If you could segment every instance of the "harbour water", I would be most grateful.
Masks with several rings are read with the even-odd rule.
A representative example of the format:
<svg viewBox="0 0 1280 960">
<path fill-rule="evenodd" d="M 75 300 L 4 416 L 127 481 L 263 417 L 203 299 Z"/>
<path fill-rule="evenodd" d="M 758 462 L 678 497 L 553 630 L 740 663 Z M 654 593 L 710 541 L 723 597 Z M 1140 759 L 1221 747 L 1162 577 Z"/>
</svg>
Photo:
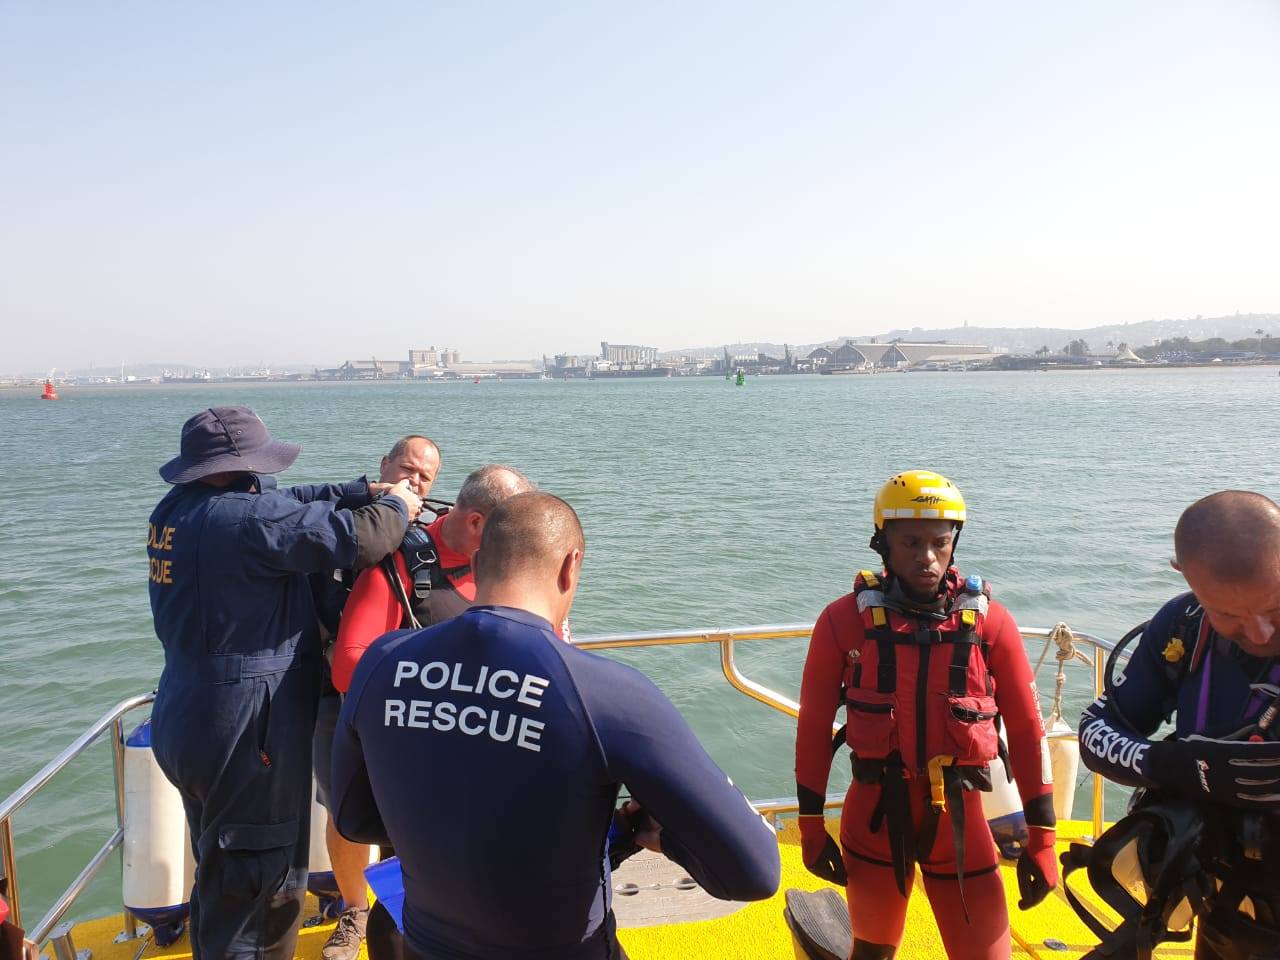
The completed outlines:
<svg viewBox="0 0 1280 960">
<path fill-rule="evenodd" d="M 969 501 L 970 521 L 959 542 L 959 564 L 989 579 L 1021 624 L 1048 626 L 1058 621 L 1114 639 L 1183 587 L 1169 563 L 1172 528 L 1182 507 L 1212 490 L 1235 486 L 1280 496 L 1274 459 L 1280 440 L 1275 369 L 1226 369 L 752 378 L 741 389 L 718 378 L 628 381 L 206 385 L 66 390 L 56 404 L 15 392 L 0 393 L 0 789 L 4 797 L 114 702 L 154 686 L 163 657 L 150 625 L 146 586 L 146 518 L 165 488 L 155 469 L 176 451 L 181 423 L 202 406 L 242 402 L 258 410 L 275 435 L 304 445 L 284 483 L 350 478 L 377 469 L 379 456 L 403 432 L 426 432 L 441 444 L 445 462 L 434 494 L 451 498 L 467 471 L 486 462 L 510 462 L 579 509 L 588 539 L 583 585 L 572 618 L 574 634 L 810 621 L 875 558 L 868 548 L 871 502 L 878 484 L 897 470 L 928 465 L 955 479 Z M 709 647 L 628 652 L 674 700 L 727 771 L 755 799 L 793 794 L 792 721 L 729 690 L 720 679 L 716 651 Z M 16 819 L 17 844 L 28 917 L 38 916 L 115 826 L 108 751 L 100 744 Z M 747 675 L 796 696 L 805 646 L 798 642 L 746 645 L 739 658 Z M 78 914 L 102 913 L 118 905 L 118 865 L 106 867 Z M 1073 717 L 1090 697 L 1090 675 L 1078 670 L 1069 702 Z M 832 788 L 848 781 L 838 760 Z M 1040 689 L 1054 686 L 1046 667 Z"/>
</svg>

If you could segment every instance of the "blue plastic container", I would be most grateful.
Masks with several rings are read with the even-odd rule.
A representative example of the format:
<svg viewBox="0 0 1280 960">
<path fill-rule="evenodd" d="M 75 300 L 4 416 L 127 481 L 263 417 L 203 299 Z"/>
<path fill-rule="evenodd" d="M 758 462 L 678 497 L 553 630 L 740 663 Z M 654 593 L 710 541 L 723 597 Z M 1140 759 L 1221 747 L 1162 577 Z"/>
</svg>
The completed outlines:
<svg viewBox="0 0 1280 960">
<path fill-rule="evenodd" d="M 402 868 L 397 856 L 371 865 L 365 869 L 364 873 L 369 886 L 391 916 L 399 930 L 403 933 L 403 904 L 405 895 Z"/>
</svg>

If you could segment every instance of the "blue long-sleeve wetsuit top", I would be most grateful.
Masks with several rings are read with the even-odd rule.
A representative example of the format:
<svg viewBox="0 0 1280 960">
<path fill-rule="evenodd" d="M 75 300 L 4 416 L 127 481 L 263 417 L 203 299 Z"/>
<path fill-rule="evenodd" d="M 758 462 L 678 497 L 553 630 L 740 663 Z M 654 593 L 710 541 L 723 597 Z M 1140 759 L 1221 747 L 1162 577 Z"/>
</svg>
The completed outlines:
<svg viewBox="0 0 1280 960">
<path fill-rule="evenodd" d="M 1151 738 L 1162 724 L 1172 722 L 1179 740 L 1193 734 L 1226 738 L 1257 718 L 1267 704 L 1251 693 L 1250 684 L 1263 682 L 1280 683 L 1280 659 L 1252 657 L 1237 644 L 1206 627 L 1201 657 L 1195 658 L 1200 622 L 1193 595 L 1187 592 L 1166 603 L 1146 627 L 1110 696 L 1102 695 L 1082 715 L 1079 734 L 1082 757 L 1087 767 L 1114 781 L 1131 786 L 1159 786 L 1150 763 Z"/>
<path fill-rule="evenodd" d="M 742 900 L 770 897 L 780 881 L 776 835 L 704 751 L 676 709 L 644 675 L 625 665 L 575 649 L 557 638 L 546 620 L 521 610 L 483 605 L 432 628 L 386 634 L 362 656 L 345 701 L 334 740 L 332 806 L 339 831 L 356 842 L 392 842 L 401 859 L 405 883 L 404 930 L 413 949 L 436 960 L 544 960 L 602 956 L 598 937 L 611 901 L 605 840 L 621 783 L 662 826 L 663 852 L 715 897 Z"/>
</svg>

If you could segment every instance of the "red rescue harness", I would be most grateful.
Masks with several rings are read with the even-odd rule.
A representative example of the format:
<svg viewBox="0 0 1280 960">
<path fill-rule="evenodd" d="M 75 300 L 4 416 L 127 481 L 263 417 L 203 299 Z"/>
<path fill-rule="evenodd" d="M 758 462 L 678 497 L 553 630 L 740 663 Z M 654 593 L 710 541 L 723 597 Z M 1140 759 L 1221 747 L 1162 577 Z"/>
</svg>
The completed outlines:
<svg viewBox="0 0 1280 960">
<path fill-rule="evenodd" d="M 980 578 L 962 579 L 957 569 L 948 569 L 944 585 L 946 600 L 937 614 L 909 609 L 887 596 L 882 577 L 864 569 L 853 586 L 864 637 L 850 645 L 842 681 L 842 702 L 846 708 L 845 740 L 853 753 L 853 774 L 858 783 L 881 786 L 881 796 L 868 825 L 873 833 L 887 825 L 894 873 L 900 893 L 906 896 L 905 877 L 912 863 L 927 856 L 933 845 L 941 813 L 950 808 L 962 902 L 964 850 L 963 791 L 991 789 L 988 762 L 1001 754 L 993 681 L 988 668 L 984 631 L 990 591 Z M 932 800 L 916 830 L 905 781 L 918 775 L 929 777 Z"/>
<path fill-rule="evenodd" d="M 884 760 L 897 753 L 909 775 L 924 775 L 935 758 L 946 757 L 946 765 L 984 766 L 998 754 L 994 684 L 988 669 L 983 636 L 990 589 L 979 580 L 966 584 L 953 567 L 946 575 L 947 606 L 935 617 L 907 610 L 886 597 L 880 577 L 864 570 L 856 578 L 854 592 L 863 625 L 864 641 L 850 648 L 842 682 L 842 701 L 846 709 L 848 745 L 860 760 Z"/>
</svg>

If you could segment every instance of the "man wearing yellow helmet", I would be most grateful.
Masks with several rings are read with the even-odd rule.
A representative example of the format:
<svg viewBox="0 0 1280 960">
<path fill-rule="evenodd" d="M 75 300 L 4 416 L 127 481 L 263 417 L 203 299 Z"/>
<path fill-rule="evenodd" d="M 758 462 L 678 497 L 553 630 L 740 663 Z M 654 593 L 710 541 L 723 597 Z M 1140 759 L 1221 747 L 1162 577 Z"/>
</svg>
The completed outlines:
<svg viewBox="0 0 1280 960">
<path fill-rule="evenodd" d="M 991 790 L 989 763 L 1001 750 L 996 717 L 1006 723 L 1010 766 L 1016 778 L 1029 831 L 1017 864 L 1022 909 L 1038 904 L 1057 883 L 1051 773 L 1033 678 L 1016 624 L 979 577 L 964 578 L 952 564 L 956 539 L 968 515 L 962 495 L 949 479 L 929 471 L 908 471 L 889 479 L 875 498 L 873 547 L 885 561 L 882 572 L 861 571 L 851 592 L 827 606 L 814 628 L 804 671 L 796 750 L 796 769 L 804 861 L 812 873 L 847 887 L 854 939 L 853 960 L 890 959 L 900 941 L 917 861 L 949 957 L 1000 960 L 1010 957 L 1009 926 L 997 854 L 977 790 Z M 822 809 L 832 758 L 830 727 L 840 705 L 847 707 L 845 739 L 853 754 L 854 778 L 842 812 L 840 848 L 826 832 Z"/>
</svg>

